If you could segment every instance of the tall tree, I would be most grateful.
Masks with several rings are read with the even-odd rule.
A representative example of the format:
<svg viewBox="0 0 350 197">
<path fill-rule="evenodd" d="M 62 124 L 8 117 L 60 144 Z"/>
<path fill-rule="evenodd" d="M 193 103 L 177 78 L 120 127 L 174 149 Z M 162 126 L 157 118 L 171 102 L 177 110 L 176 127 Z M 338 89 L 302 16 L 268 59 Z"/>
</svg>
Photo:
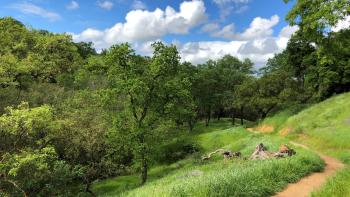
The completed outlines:
<svg viewBox="0 0 350 197">
<path fill-rule="evenodd" d="M 126 125 L 121 128 L 127 128 L 135 138 L 135 144 L 136 156 L 140 162 L 141 176 L 141 183 L 146 183 L 148 171 L 150 148 L 154 142 L 152 139 L 152 132 L 156 130 L 156 123 L 169 117 L 169 112 L 173 112 L 180 100 L 190 98 L 190 85 L 187 79 L 177 77 L 179 73 L 180 59 L 177 50 L 175 46 L 167 46 L 158 42 L 153 44 L 154 52 L 152 58 L 144 58 L 135 54 L 128 44 L 114 45 L 107 52 L 106 61 L 110 68 L 108 74 L 113 88 L 120 94 L 125 95 L 125 113 L 130 115 L 124 116 Z"/>
</svg>

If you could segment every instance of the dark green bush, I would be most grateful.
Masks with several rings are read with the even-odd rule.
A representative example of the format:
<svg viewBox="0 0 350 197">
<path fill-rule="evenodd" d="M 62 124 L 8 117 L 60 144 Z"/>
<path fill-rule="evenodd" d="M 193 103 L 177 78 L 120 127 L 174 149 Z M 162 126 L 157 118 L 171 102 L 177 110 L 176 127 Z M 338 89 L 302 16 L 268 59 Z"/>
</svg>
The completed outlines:
<svg viewBox="0 0 350 197">
<path fill-rule="evenodd" d="M 161 147 L 155 159 L 157 162 L 162 163 L 168 163 L 166 164 L 172 163 L 185 158 L 187 156 L 194 153 L 199 151 L 199 146 L 195 143 L 185 139 L 177 139 Z"/>
</svg>

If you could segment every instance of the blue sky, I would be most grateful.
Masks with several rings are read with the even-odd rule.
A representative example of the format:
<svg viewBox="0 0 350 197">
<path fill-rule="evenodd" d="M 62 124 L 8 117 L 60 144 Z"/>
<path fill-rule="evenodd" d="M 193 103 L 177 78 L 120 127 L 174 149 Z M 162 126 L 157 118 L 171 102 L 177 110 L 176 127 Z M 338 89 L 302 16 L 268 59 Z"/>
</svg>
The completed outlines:
<svg viewBox="0 0 350 197">
<path fill-rule="evenodd" d="M 98 50 L 109 47 L 113 44 L 123 42 L 130 42 L 137 51 L 144 54 L 151 53 L 150 43 L 159 40 L 177 45 L 183 60 L 199 63 L 204 62 L 210 58 L 215 59 L 225 54 L 231 54 L 242 59 L 250 57 L 258 66 L 265 64 L 267 59 L 284 48 L 290 36 L 298 28 L 288 26 L 284 19 L 293 3 L 286 4 L 281 0 L 167 0 L 59 0 L 18 0 L 1 0 L 0 11 L 0 16 L 12 16 L 27 25 L 37 29 L 44 29 L 59 33 L 66 32 L 70 33 L 75 41 L 93 41 Z"/>
</svg>

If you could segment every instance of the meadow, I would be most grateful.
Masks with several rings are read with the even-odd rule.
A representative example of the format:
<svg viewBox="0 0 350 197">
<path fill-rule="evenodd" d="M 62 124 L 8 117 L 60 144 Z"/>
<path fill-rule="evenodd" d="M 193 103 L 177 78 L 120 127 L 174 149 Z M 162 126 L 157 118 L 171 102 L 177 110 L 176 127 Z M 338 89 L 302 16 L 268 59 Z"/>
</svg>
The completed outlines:
<svg viewBox="0 0 350 197">
<path fill-rule="evenodd" d="M 277 151 L 279 146 L 288 142 L 288 141 L 277 136 L 269 136 L 257 133 L 251 133 L 242 127 L 233 127 L 226 129 L 230 126 L 228 120 L 222 120 L 214 123 L 212 127 L 207 128 L 201 131 L 196 130 L 196 134 L 192 135 L 193 140 L 199 144 L 201 151 L 192 155 L 185 159 L 167 166 L 158 166 L 151 169 L 150 174 L 150 182 L 141 187 L 137 187 L 138 183 L 137 176 L 125 176 L 99 182 L 94 185 L 94 191 L 101 196 L 269 196 L 281 190 L 289 183 L 295 182 L 309 173 L 322 170 L 324 163 L 316 154 L 301 148 L 294 147 L 298 154 L 290 158 L 259 160 L 248 160 L 247 158 L 252 152 L 258 143 L 263 143 L 270 151 Z M 240 151 L 243 157 L 229 160 L 223 159 L 221 155 L 214 156 L 208 161 L 202 161 L 200 156 L 217 149 L 222 148 L 227 150 Z"/>
</svg>

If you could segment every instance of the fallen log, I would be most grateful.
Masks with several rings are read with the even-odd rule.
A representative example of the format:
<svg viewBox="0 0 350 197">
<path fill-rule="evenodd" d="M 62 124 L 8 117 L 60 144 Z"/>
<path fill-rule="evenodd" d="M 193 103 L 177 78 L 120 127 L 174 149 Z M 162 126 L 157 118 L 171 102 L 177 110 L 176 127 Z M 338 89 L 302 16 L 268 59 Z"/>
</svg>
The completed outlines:
<svg viewBox="0 0 350 197">
<path fill-rule="evenodd" d="M 261 143 L 257 145 L 254 151 L 249 158 L 249 159 L 253 160 L 258 159 L 262 160 L 264 159 L 273 157 L 273 153 L 268 151 L 267 150 L 265 146 Z"/>
<path fill-rule="evenodd" d="M 239 152 L 232 152 L 228 150 L 221 149 L 217 149 L 217 150 L 208 154 L 209 155 L 202 156 L 202 160 L 207 160 L 211 158 L 211 156 L 217 153 L 221 153 L 225 159 L 228 159 L 236 157 L 241 157 L 241 153 Z"/>
<path fill-rule="evenodd" d="M 295 155 L 296 153 L 295 151 L 285 144 L 281 145 L 279 149 L 279 153 L 286 154 L 289 156 Z"/>
<path fill-rule="evenodd" d="M 273 158 L 281 158 L 291 156 L 296 154 L 296 152 L 292 149 L 290 148 L 286 145 L 281 145 L 278 152 L 273 152 L 267 151 L 266 147 L 261 143 L 259 144 L 258 144 L 249 159 L 253 160 L 257 159 L 264 160 L 262 159 Z"/>
</svg>

